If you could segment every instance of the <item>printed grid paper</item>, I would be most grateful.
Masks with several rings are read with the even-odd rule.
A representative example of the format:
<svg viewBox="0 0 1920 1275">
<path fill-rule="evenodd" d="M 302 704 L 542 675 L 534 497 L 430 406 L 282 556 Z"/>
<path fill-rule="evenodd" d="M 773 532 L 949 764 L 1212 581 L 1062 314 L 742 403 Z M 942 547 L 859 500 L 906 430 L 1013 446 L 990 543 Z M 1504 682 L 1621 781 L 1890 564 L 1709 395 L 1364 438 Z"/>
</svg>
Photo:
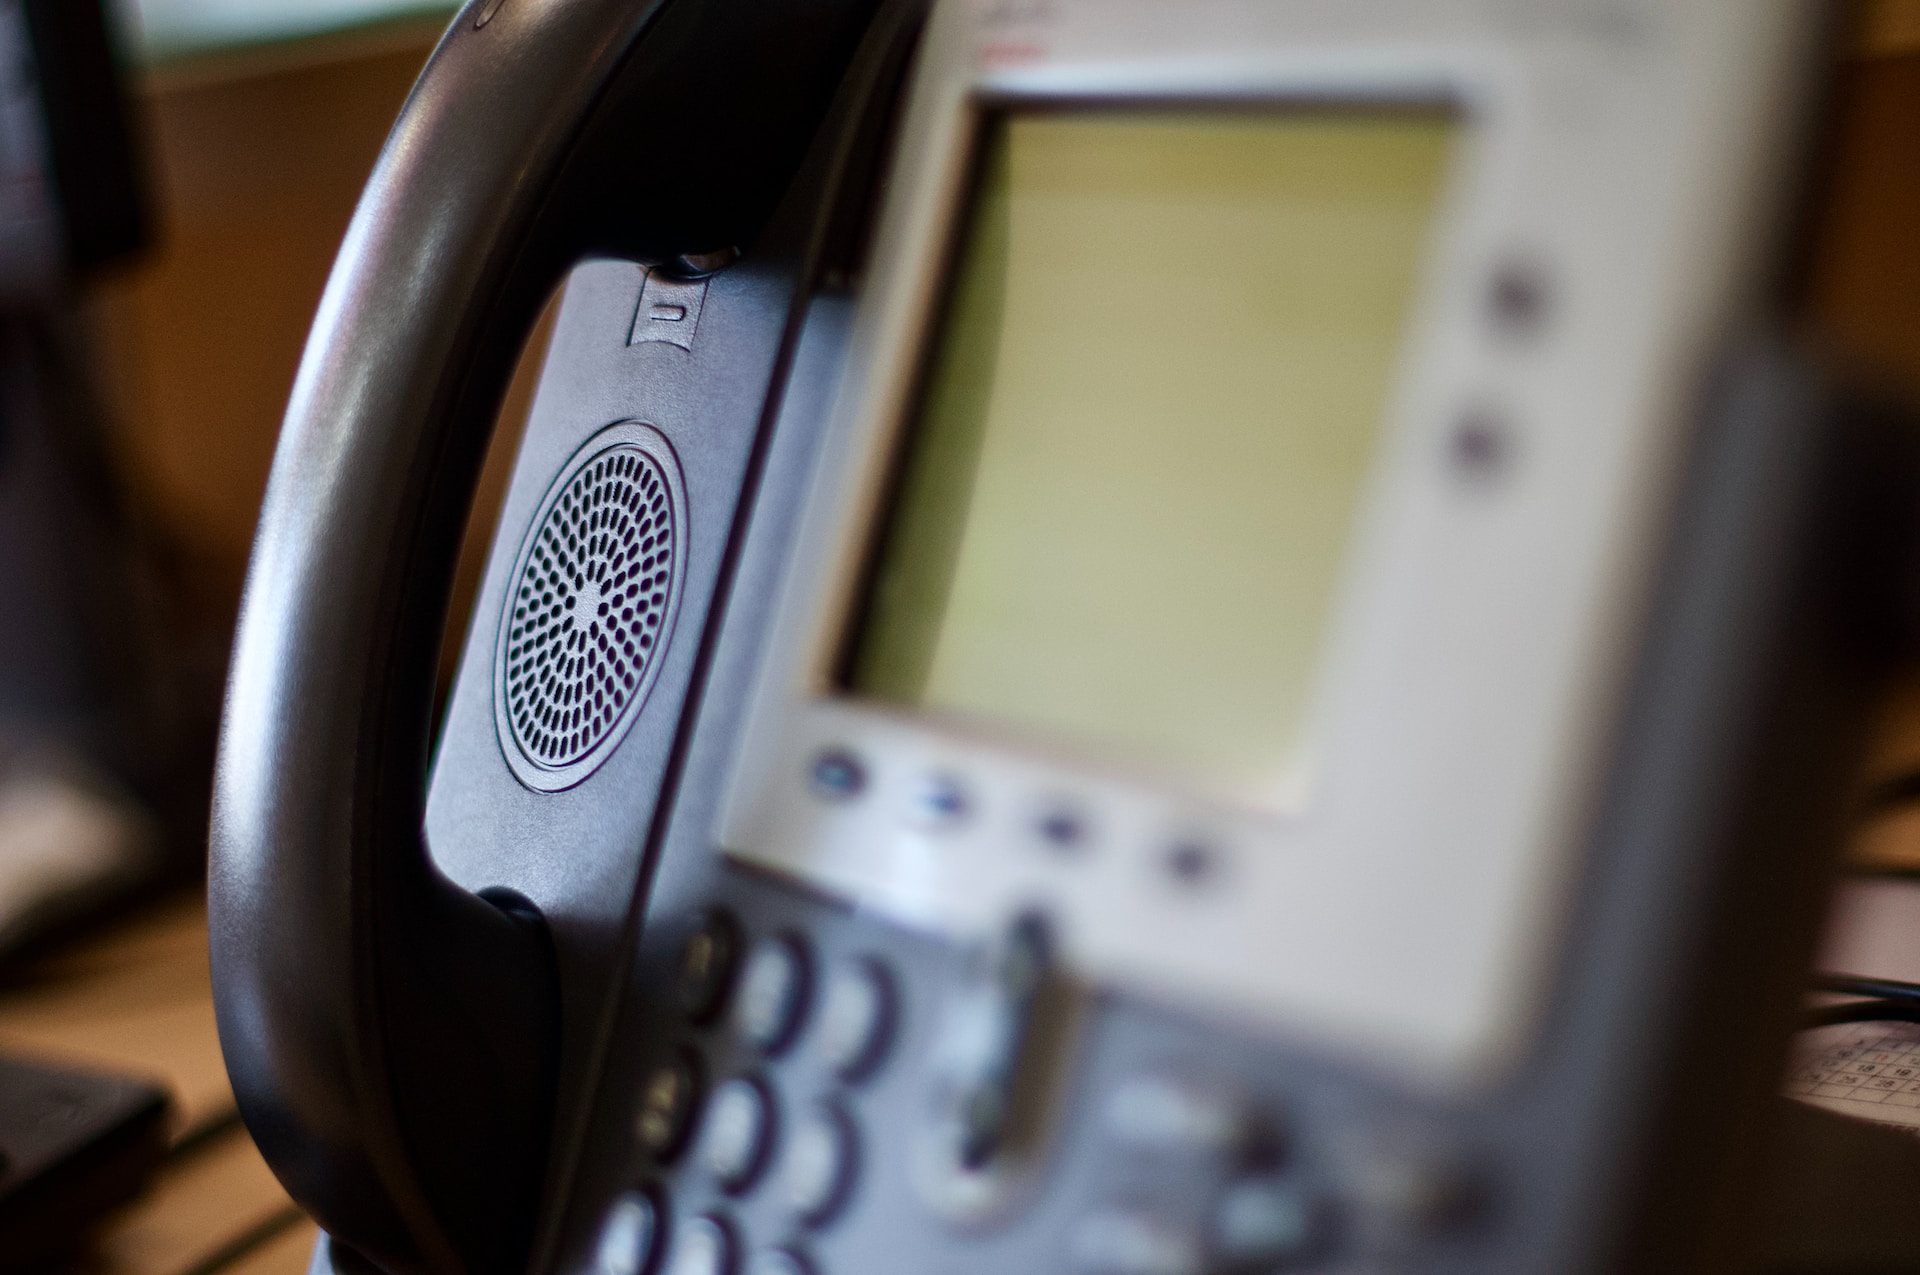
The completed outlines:
<svg viewBox="0 0 1920 1275">
<path fill-rule="evenodd" d="M 1788 1095 L 1834 1112 L 1920 1134 L 1920 1023 L 1861 1023 L 1822 1028 L 1801 1034 L 1784 1089 Z"/>
</svg>

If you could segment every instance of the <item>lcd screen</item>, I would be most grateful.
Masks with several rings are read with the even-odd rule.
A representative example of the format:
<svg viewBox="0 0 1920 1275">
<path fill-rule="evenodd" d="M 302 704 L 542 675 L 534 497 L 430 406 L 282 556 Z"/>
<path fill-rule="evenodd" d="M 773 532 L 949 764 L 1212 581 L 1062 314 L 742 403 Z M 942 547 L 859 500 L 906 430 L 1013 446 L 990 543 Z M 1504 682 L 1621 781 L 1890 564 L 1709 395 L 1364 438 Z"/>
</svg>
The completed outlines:
<svg viewBox="0 0 1920 1275">
<path fill-rule="evenodd" d="M 977 177 L 895 490 L 844 666 L 845 687 L 857 694 L 1122 761 L 1139 760 L 1250 799 L 1276 798 L 1297 781 L 1310 694 L 1447 171 L 1456 125 L 1445 113 L 1312 110 L 1282 113 L 1071 112 L 997 115 L 986 121 Z"/>
</svg>

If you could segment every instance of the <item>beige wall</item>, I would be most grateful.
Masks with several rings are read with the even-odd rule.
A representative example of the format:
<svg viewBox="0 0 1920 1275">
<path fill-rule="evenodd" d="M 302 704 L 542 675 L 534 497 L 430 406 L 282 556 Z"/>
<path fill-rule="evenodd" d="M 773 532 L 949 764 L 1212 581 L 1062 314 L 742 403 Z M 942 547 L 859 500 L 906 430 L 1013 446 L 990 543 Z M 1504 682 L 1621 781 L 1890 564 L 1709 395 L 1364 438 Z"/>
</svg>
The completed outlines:
<svg viewBox="0 0 1920 1275">
<path fill-rule="evenodd" d="M 160 243 L 153 255 L 103 288 L 97 317 L 111 385 L 118 400 L 124 466 L 136 494 L 185 554 L 210 624 L 223 624 L 237 592 L 283 410 L 320 291 L 362 186 L 437 31 L 416 26 L 369 41 L 307 47 L 273 61 L 227 62 L 162 72 L 146 85 L 143 100 L 160 204 Z M 484 483 L 475 539 L 484 544 L 506 470 L 497 453 Z M 523 374 L 503 415 L 518 421 L 531 383 Z M 469 592 L 480 561 L 469 551 L 460 593 Z"/>
</svg>

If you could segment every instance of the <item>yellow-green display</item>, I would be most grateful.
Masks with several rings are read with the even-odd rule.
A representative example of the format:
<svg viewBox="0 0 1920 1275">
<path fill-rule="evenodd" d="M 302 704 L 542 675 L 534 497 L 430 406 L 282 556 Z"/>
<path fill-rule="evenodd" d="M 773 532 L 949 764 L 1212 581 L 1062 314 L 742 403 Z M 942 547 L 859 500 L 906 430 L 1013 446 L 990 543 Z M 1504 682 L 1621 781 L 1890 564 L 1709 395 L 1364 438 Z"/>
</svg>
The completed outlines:
<svg viewBox="0 0 1920 1275">
<path fill-rule="evenodd" d="M 1432 231 L 1456 127 L 1446 115 L 1425 112 L 1117 113 L 1089 112 L 1000 115 L 987 121 L 979 180 L 865 608 L 851 641 L 846 683 L 856 693 L 1117 760 L 1138 760 L 1253 799 L 1283 792 L 1299 764 L 1314 679 Z"/>
</svg>

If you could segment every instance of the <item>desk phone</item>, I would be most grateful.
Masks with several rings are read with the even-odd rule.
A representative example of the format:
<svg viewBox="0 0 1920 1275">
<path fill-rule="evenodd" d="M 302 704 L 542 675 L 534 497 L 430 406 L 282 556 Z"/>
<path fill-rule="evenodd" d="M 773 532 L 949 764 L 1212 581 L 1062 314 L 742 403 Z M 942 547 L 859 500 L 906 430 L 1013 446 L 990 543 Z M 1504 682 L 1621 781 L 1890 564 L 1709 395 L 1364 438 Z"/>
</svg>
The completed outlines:
<svg viewBox="0 0 1920 1275">
<path fill-rule="evenodd" d="M 315 1270 L 540 1270 L 625 1275 L 1264 1275 L 1273 1271 L 1721 1270 L 1747 1261 L 1754 1181 L 1878 629 L 1859 596 L 1872 483 L 1902 471 L 1769 325 L 1791 294 L 1793 215 L 1825 45 L 1817 6 L 1636 0 L 477 0 L 455 19 L 392 134 L 323 302 L 274 466 L 233 662 L 214 831 L 212 935 L 223 1040 L 247 1122 L 284 1183 L 329 1231 Z M 448 621 L 450 570 L 503 383 L 540 302 L 564 276 L 564 299 L 477 603 Z M 467 633 L 444 705 L 435 701 L 435 654 L 449 621 Z"/>
</svg>

